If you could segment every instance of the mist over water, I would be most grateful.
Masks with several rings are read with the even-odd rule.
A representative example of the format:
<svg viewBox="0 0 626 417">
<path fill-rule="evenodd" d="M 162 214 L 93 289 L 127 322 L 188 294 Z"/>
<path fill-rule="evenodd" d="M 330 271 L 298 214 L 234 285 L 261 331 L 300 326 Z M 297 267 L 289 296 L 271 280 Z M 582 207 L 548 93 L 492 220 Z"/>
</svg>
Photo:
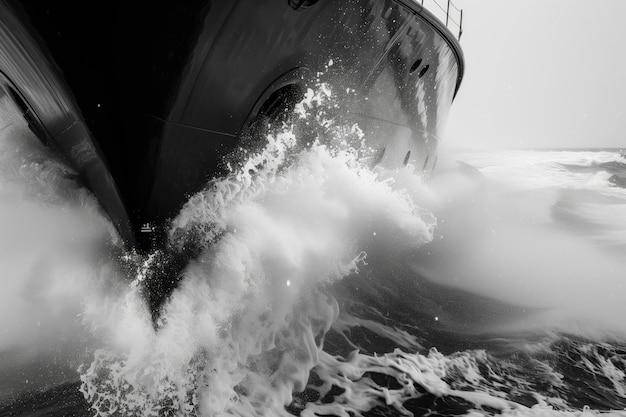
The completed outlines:
<svg viewBox="0 0 626 417">
<path fill-rule="evenodd" d="M 527 326 L 541 328 L 553 326 L 557 329 L 594 337 L 600 334 L 622 338 L 626 333 L 625 308 L 626 247 L 623 240 L 626 215 L 626 190 L 616 187 L 607 180 L 611 176 L 599 168 L 582 174 L 569 170 L 564 164 L 591 166 L 621 159 L 616 152 L 597 153 L 569 152 L 526 152 L 519 151 L 466 154 L 458 156 L 481 170 L 474 171 L 466 166 L 462 170 L 444 171 L 430 182 L 430 187 L 439 198 L 434 211 L 438 219 L 438 225 L 433 242 L 421 253 L 413 267 L 431 280 L 533 309 L 517 326 L 508 325 L 509 330 L 518 331 Z"/>
<path fill-rule="evenodd" d="M 152 394 L 161 388 L 174 409 L 183 414 L 194 412 L 185 408 L 192 397 L 202 416 L 225 412 L 241 415 L 287 414 L 283 407 L 291 401 L 292 393 L 305 390 L 310 370 L 318 363 L 324 337 L 337 317 L 337 301 L 325 291 L 331 284 L 367 265 L 367 249 L 387 245 L 416 247 L 430 239 L 434 225 L 434 216 L 416 206 L 408 194 L 395 189 L 359 163 L 355 150 L 330 147 L 319 142 L 302 148 L 291 129 L 268 137 L 268 146 L 231 175 L 210 184 L 206 190 L 192 197 L 172 224 L 172 244 L 185 245 L 190 237 L 204 248 L 198 258 L 191 261 L 179 286 L 167 301 L 160 320 L 158 332 L 152 333 L 152 324 L 145 313 L 133 333 L 140 338 L 126 345 L 99 351 L 97 359 L 83 376 L 83 390 L 103 414 L 115 399 L 125 413 L 162 408 L 162 396 Z M 128 395 L 115 388 L 129 383 L 135 389 Z M 349 134 L 360 135 L 356 128 Z M 101 378 L 103 368 L 108 374 Z"/>
<path fill-rule="evenodd" d="M 85 310 L 83 305 L 102 298 L 115 284 L 115 279 L 111 279 L 104 249 L 117 239 L 113 227 L 101 212 L 98 203 L 92 195 L 77 183 L 76 174 L 40 143 L 5 97 L 0 99 L 0 231 L 0 268 L 2 280 L 0 295 L 0 376 L 0 397 L 23 390 L 37 389 L 75 378 L 75 368 L 91 356 L 85 350 L 93 335 L 82 326 L 78 317 Z"/>
<path fill-rule="evenodd" d="M 605 411 L 626 407 L 624 302 L 626 192 L 611 180 L 622 163 L 617 153 L 489 153 L 454 155 L 472 166 L 449 163 L 427 182 L 411 165 L 396 171 L 368 168 L 367 150 L 350 147 L 363 139 L 358 127 L 335 125 L 324 110 L 333 97 L 327 88 L 309 92 L 299 107 L 297 123 L 267 137 L 265 147 L 244 156 L 229 176 L 212 182 L 190 199 L 169 227 L 171 246 L 197 245 L 199 255 L 190 261 L 155 326 L 142 291 L 158 256 L 129 253 L 119 256 L 119 240 L 91 194 L 77 184 L 74 173 L 39 143 L 18 120 L 5 113 L 6 126 L 0 131 L 0 241 L 3 290 L 0 294 L 1 370 L 0 403 L 24 390 L 42 389 L 80 378 L 80 390 L 96 415 L 303 415 L 394 415 L 412 413 L 541 415 L 565 413 L 582 414 L 584 404 Z M 298 123 L 315 124 L 316 140 L 303 136 Z M 576 383 L 599 381 L 589 395 L 579 393 Z M 32 363 L 43 363 L 44 370 L 28 368 Z"/>
</svg>

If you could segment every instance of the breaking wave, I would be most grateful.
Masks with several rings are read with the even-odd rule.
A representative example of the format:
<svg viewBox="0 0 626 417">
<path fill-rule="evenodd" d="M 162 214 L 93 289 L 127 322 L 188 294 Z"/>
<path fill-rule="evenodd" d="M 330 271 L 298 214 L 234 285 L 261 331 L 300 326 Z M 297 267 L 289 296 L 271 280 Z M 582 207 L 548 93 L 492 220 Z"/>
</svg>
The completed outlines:
<svg viewBox="0 0 626 417">
<path fill-rule="evenodd" d="M 297 108 L 298 119 L 265 137 L 265 146 L 253 152 L 242 151 L 229 176 L 213 181 L 191 198 L 170 225 L 168 237 L 171 248 L 195 247 L 195 254 L 179 277 L 151 273 L 159 267 L 159 255 L 120 254 L 119 240 L 91 195 L 78 185 L 73 172 L 26 134 L 11 127 L 2 130 L 0 207 L 3 230 L 14 231 L 0 242 L 7 251 L 0 264 L 14 279 L 5 281 L 0 307 L 6 336 L 0 342 L 1 365 L 6 375 L 0 389 L 0 415 L 13 415 L 36 407 L 67 408 L 66 382 L 87 401 L 79 406 L 98 416 L 332 415 L 341 416 L 452 415 L 573 416 L 596 414 L 625 415 L 626 401 L 626 352 L 622 280 L 626 267 L 622 256 L 626 241 L 626 224 L 622 224 L 626 196 L 605 175 L 618 159 L 616 152 L 514 153 L 459 155 L 466 163 L 442 170 L 426 184 L 411 165 L 393 172 L 368 168 L 368 153 L 358 126 L 338 124 L 332 116 L 332 93 L 325 87 L 309 92 Z M 145 288 L 154 277 L 179 282 L 166 299 L 156 323 L 146 301 Z M 21 364 L 44 363 L 45 371 L 12 368 L 7 364 L 17 357 Z"/>
<path fill-rule="evenodd" d="M 354 149 L 326 144 L 318 136 L 310 146 L 300 147 L 292 127 L 267 137 L 267 146 L 231 175 L 213 182 L 203 191 L 192 197 L 172 224 L 169 238 L 174 246 L 192 244 L 202 246 L 199 256 L 188 264 L 178 287 L 167 300 L 155 332 L 138 290 L 130 293 L 116 309 L 126 310 L 118 325 L 125 336 L 121 344 L 97 351 L 95 360 L 82 376 L 82 391 L 100 415 L 160 415 L 166 410 L 184 415 L 215 415 L 221 413 L 240 415 L 286 414 L 284 406 L 291 402 L 293 393 L 305 390 L 311 369 L 319 363 L 325 336 L 338 315 L 337 301 L 327 291 L 328 286 L 348 275 L 358 273 L 359 267 L 366 264 L 368 251 L 382 245 L 413 248 L 430 240 L 435 223 L 433 215 L 418 207 L 407 192 L 395 189 L 392 182 L 380 180 L 376 174 L 361 165 Z M 324 97 L 314 97 L 309 93 L 307 109 L 316 108 Z M 359 129 L 343 130 L 342 135 L 360 135 Z M 338 135 L 338 130 L 327 124 L 327 134 Z M 133 335 L 125 333 L 130 321 Z M 135 284 L 139 289 L 143 277 L 139 276 Z"/>
</svg>

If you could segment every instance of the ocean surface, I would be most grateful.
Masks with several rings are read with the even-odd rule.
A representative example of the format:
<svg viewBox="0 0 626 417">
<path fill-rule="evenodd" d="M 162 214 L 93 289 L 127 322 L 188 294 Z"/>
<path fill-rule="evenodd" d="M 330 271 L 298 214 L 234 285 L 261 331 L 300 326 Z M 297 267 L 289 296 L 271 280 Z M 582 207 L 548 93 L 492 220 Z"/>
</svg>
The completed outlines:
<svg viewBox="0 0 626 417">
<path fill-rule="evenodd" d="M 317 125 L 318 140 L 301 147 L 298 129 L 290 126 L 268 137 L 266 146 L 253 154 L 240 154 L 230 176 L 211 183 L 189 201 L 168 229 L 171 246 L 197 244 L 199 256 L 190 260 L 177 289 L 171 294 L 155 327 L 142 292 L 160 256 L 121 252 L 119 239 L 93 196 L 77 183 L 75 173 L 52 152 L 42 147 L 4 103 L 0 132 L 0 416 L 455 416 L 459 415 L 552 416 L 626 415 L 626 160 L 618 149 L 495 151 L 442 151 L 435 174 L 427 177 L 410 165 L 394 171 L 368 167 L 367 154 L 349 147 L 361 138 L 358 127 L 334 125 L 320 109 L 328 93 L 310 93 L 298 109 L 300 119 Z"/>
</svg>

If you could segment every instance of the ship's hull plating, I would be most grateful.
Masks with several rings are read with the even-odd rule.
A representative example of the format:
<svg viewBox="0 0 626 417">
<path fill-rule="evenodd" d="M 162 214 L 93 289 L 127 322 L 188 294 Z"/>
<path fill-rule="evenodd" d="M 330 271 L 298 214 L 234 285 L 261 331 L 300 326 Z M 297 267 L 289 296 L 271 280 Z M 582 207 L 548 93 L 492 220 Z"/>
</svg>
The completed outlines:
<svg viewBox="0 0 626 417">
<path fill-rule="evenodd" d="M 342 105 L 344 117 L 359 124 L 365 134 L 366 146 L 375 150 L 376 162 L 391 169 L 409 163 L 429 173 L 436 163 L 436 149 L 463 72 L 463 60 L 459 45 L 447 29 L 413 0 L 341 0 L 297 1 L 234 0 L 230 1 L 192 1 L 182 5 L 165 2 L 120 4 L 115 6 L 98 2 L 68 3 L 25 2 L 20 6 L 0 5 L 0 65 L 2 89 L 14 91 L 22 101 L 21 107 L 34 114 L 40 137 L 62 149 L 82 175 L 129 244 L 140 236 L 142 224 L 161 225 L 177 213 L 189 195 L 201 189 L 209 179 L 224 174 L 224 157 L 240 145 L 241 136 L 261 116 L 268 117 L 268 103 L 290 99 L 293 93 L 311 87 L 317 73 L 324 72 L 324 80 L 336 89 L 354 91 Z M 35 41 L 38 32 L 45 42 Z"/>
</svg>

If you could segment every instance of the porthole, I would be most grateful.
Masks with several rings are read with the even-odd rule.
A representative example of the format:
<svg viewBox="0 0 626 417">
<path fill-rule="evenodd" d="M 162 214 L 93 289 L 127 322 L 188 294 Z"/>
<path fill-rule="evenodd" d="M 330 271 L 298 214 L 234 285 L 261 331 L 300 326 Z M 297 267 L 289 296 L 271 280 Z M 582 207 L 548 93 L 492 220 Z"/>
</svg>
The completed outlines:
<svg viewBox="0 0 626 417">
<path fill-rule="evenodd" d="M 420 78 L 421 78 L 425 75 L 429 68 L 429 65 L 426 65 L 420 72 L 418 76 Z"/>
<path fill-rule="evenodd" d="M 291 8 L 295 10 L 303 10 L 314 5 L 319 0 L 288 0 L 288 3 Z"/>
<path fill-rule="evenodd" d="M 408 151 L 405 157 L 403 162 L 403 166 L 407 166 L 408 163 L 410 158 L 411 152 L 412 151 Z"/>
<path fill-rule="evenodd" d="M 422 61 L 421 57 L 420 59 L 416 60 L 413 64 L 410 69 L 410 73 L 412 73 L 416 71 L 418 69 L 422 62 Z"/>
</svg>

